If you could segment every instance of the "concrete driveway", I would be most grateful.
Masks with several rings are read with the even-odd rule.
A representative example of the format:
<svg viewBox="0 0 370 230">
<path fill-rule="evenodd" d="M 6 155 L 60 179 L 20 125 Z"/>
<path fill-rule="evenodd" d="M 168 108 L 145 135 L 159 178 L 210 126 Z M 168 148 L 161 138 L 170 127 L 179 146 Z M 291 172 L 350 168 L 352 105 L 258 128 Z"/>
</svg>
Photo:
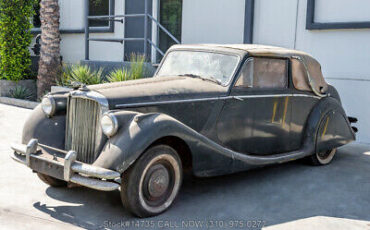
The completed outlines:
<svg viewBox="0 0 370 230">
<path fill-rule="evenodd" d="M 370 146 L 354 144 L 341 148 L 332 164 L 325 167 L 312 167 L 299 162 L 294 162 L 227 176 L 206 179 L 186 178 L 178 198 L 170 210 L 160 216 L 148 219 L 138 219 L 133 217 L 122 207 L 118 191 L 106 193 L 83 188 L 59 189 L 49 187 L 41 182 L 31 170 L 9 159 L 10 143 L 19 141 L 24 121 L 32 111 L 0 104 L 0 229 L 128 229 L 226 229 L 259 229 L 263 225 L 268 229 L 370 229 L 370 179 Z"/>
</svg>

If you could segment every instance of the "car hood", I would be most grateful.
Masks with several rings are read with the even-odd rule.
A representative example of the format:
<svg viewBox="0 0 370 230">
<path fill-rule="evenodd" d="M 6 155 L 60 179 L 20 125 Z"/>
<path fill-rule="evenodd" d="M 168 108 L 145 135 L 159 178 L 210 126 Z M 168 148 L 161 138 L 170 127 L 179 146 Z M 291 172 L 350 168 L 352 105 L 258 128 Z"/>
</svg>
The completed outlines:
<svg viewBox="0 0 370 230">
<path fill-rule="evenodd" d="M 97 85 L 89 86 L 88 89 L 99 93 L 106 97 L 109 103 L 109 109 L 115 109 L 118 104 L 122 105 L 123 104 L 146 103 L 177 100 L 206 98 L 222 96 L 227 93 L 227 87 L 222 86 L 209 81 L 195 78 L 175 76 L 173 77 L 157 77 L 113 83 L 109 83 Z"/>
</svg>

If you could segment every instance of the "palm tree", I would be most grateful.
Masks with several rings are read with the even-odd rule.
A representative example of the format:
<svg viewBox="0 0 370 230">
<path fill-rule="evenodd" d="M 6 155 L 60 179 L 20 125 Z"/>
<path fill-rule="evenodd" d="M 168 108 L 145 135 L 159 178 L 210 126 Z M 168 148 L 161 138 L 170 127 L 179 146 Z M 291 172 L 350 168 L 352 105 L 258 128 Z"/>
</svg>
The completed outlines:
<svg viewBox="0 0 370 230">
<path fill-rule="evenodd" d="M 41 48 L 39 65 L 38 76 L 38 96 L 39 98 L 45 94 L 45 92 L 50 91 L 50 88 L 56 80 L 59 75 L 61 70 L 60 49 L 60 42 L 61 40 L 59 27 L 60 23 L 60 14 L 58 0 L 41 0 L 40 5 L 41 32 Z"/>
</svg>

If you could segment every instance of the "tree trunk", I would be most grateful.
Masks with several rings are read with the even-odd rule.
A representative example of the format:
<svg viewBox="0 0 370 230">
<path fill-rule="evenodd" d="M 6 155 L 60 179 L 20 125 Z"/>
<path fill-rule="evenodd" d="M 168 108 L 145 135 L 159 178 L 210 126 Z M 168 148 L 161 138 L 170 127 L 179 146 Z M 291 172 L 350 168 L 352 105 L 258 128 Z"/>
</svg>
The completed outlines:
<svg viewBox="0 0 370 230">
<path fill-rule="evenodd" d="M 60 40 L 61 42 L 59 27 L 60 23 L 59 21 L 60 17 L 60 13 L 59 9 L 58 0 L 41 0 L 40 5 L 41 33 L 41 48 L 39 65 L 38 76 L 38 98 L 42 97 L 46 92 L 50 92 L 50 88 L 55 82 L 60 73 L 61 69 L 60 52 Z"/>
</svg>

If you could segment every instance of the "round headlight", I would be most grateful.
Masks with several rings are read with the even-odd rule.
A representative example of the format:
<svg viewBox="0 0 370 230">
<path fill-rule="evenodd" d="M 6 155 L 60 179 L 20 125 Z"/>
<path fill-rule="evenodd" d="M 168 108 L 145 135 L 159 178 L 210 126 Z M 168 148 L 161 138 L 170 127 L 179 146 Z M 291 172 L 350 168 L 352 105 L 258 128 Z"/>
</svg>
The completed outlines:
<svg viewBox="0 0 370 230">
<path fill-rule="evenodd" d="M 101 127 L 103 132 L 106 136 L 110 137 L 116 134 L 116 133 L 118 129 L 118 124 L 117 120 L 115 116 L 111 114 L 104 114 L 102 118 L 101 119 Z"/>
<path fill-rule="evenodd" d="M 41 105 L 42 109 L 47 116 L 51 116 L 54 115 L 56 108 L 56 104 L 54 98 L 50 96 L 45 96 L 42 100 Z"/>
</svg>

